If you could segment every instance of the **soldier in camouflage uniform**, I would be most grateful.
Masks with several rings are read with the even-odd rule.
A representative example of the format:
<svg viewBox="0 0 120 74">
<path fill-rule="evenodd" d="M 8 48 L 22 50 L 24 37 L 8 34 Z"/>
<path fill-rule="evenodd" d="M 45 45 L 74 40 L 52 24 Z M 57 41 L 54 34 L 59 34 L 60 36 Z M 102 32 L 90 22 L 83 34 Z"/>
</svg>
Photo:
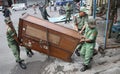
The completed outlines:
<svg viewBox="0 0 120 74">
<path fill-rule="evenodd" d="M 94 19 L 89 19 L 88 24 L 85 29 L 85 33 L 80 42 L 81 43 L 83 43 L 80 51 L 80 55 L 84 58 L 83 68 L 82 66 L 81 71 L 84 71 L 88 69 L 89 67 L 88 66 L 90 63 L 91 59 L 93 55 L 95 45 L 98 32 L 96 28 L 96 23 Z"/>
<path fill-rule="evenodd" d="M 71 12 L 72 14 L 72 8 L 70 3 L 67 3 L 66 6 L 66 18 L 65 23 L 70 22 Z"/>
<path fill-rule="evenodd" d="M 22 69 L 26 69 L 26 64 L 25 66 L 24 59 L 23 61 L 20 57 L 20 53 L 19 42 L 17 36 L 17 34 L 13 25 L 11 21 L 7 19 L 5 19 L 5 22 L 7 26 L 7 30 L 6 34 L 9 48 L 11 48 L 14 56 L 15 56 L 16 62 L 19 63 L 19 64 Z M 33 54 L 33 53 L 30 49 L 26 49 L 27 53 L 27 54 L 30 58 Z"/>
<path fill-rule="evenodd" d="M 77 32 L 78 30 L 80 34 L 83 34 L 85 29 L 86 25 L 88 25 L 88 18 L 87 9 L 85 7 L 81 7 L 79 14 L 75 16 L 74 21 L 75 27 L 77 28 Z M 76 55 L 80 56 L 79 49 L 81 48 L 82 44 L 79 44 L 77 47 L 76 52 L 75 50 Z"/>
<path fill-rule="evenodd" d="M 87 10 L 85 7 L 81 7 L 80 10 L 79 14 L 75 16 L 74 21 L 75 26 L 76 26 L 78 31 L 83 32 L 82 28 L 83 30 L 84 28 L 84 26 L 87 25 L 88 21 L 88 17 Z"/>
</svg>

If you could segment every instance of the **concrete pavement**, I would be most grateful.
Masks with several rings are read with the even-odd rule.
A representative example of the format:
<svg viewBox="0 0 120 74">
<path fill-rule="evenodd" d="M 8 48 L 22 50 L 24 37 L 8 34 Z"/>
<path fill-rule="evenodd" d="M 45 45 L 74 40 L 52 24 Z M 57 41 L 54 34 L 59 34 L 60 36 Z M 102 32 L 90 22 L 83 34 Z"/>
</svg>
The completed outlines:
<svg viewBox="0 0 120 74">
<path fill-rule="evenodd" d="M 1 11 L 0 13 L 0 74 L 112 74 L 120 74 L 120 50 L 119 48 L 115 49 L 109 49 L 104 51 L 106 52 L 104 57 L 100 54 L 96 54 L 98 55 L 94 56 L 92 64 L 92 69 L 88 70 L 84 72 L 80 72 L 80 69 L 82 66 L 83 59 L 79 57 L 77 57 L 74 53 L 72 57 L 73 61 L 74 62 L 69 63 L 56 58 L 52 57 L 49 59 L 48 59 L 47 55 L 34 51 L 34 56 L 32 58 L 28 58 L 24 49 L 24 47 L 21 47 L 21 58 L 25 59 L 25 61 L 27 65 L 27 69 L 25 70 L 21 69 L 18 64 L 16 64 L 15 60 L 10 48 L 8 48 L 6 37 L 6 27 L 4 21 L 4 16 L 3 18 Z M 11 17 L 16 30 L 18 29 L 18 27 L 19 17 L 20 17 L 22 13 L 26 12 L 34 16 L 41 18 L 41 16 L 39 11 L 37 8 L 37 14 L 32 14 L 34 13 L 32 8 L 27 9 L 29 10 L 23 11 L 15 11 L 17 12 L 12 11 L 12 15 Z M 53 12 L 55 11 L 49 12 L 49 9 L 48 12 L 52 18 L 53 17 L 60 16 L 58 13 L 59 12 Z M 71 24 L 57 23 L 59 24 L 72 29 L 73 27 L 73 22 L 69 23 Z"/>
</svg>

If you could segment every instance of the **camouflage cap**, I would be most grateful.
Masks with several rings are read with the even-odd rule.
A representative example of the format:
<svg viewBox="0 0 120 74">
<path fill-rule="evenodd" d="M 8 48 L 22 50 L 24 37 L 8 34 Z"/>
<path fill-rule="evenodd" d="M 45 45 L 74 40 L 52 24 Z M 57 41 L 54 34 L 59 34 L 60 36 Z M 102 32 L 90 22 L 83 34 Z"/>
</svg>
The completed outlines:
<svg viewBox="0 0 120 74">
<path fill-rule="evenodd" d="M 81 7 L 80 10 L 80 12 L 86 12 L 84 13 L 88 14 L 88 9 L 87 11 L 86 7 Z"/>
<path fill-rule="evenodd" d="M 95 26 L 96 24 L 96 19 L 90 18 L 88 21 L 88 25 L 92 25 Z"/>
</svg>

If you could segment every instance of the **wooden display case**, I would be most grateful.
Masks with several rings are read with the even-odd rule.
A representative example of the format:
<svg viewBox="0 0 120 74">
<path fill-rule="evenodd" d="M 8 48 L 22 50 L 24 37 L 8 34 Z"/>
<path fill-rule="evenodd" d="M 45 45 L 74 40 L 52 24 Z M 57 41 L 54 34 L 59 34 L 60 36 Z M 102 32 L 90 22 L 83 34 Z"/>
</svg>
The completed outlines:
<svg viewBox="0 0 120 74">
<path fill-rule="evenodd" d="M 27 47 L 32 49 L 46 54 L 52 56 L 59 58 L 65 61 L 69 61 L 69 62 L 71 61 L 71 57 L 75 49 L 79 42 L 80 38 L 80 36 L 78 32 L 74 30 L 64 27 L 54 23 L 49 22 L 45 20 L 43 20 L 39 18 L 32 16 L 28 14 L 26 14 L 20 18 L 19 25 L 18 37 L 21 44 L 22 42 L 23 46 Z"/>
</svg>

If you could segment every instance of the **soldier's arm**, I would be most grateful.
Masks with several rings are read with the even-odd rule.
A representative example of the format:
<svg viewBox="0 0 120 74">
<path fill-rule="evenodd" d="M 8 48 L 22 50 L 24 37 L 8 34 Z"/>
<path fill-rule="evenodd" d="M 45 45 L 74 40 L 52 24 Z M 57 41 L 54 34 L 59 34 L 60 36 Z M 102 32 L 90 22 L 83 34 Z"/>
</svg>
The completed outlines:
<svg viewBox="0 0 120 74">
<path fill-rule="evenodd" d="M 90 39 L 82 38 L 80 41 L 80 43 L 85 42 L 90 43 L 94 42 Z"/>
<path fill-rule="evenodd" d="M 80 43 L 85 42 L 91 43 L 93 41 L 90 39 L 88 39 L 84 37 L 82 37 L 80 41 Z"/>
<path fill-rule="evenodd" d="M 84 42 L 88 42 L 89 43 L 94 42 L 90 39 L 85 39 Z"/>
<path fill-rule="evenodd" d="M 79 30 L 79 32 L 81 35 L 82 33 L 85 29 L 87 25 L 86 23 L 82 28 L 80 32 Z"/>
<path fill-rule="evenodd" d="M 81 34 L 85 29 L 88 24 L 88 15 L 86 15 L 84 21 L 85 19 L 84 24 L 84 25 L 79 33 Z"/>
<path fill-rule="evenodd" d="M 91 43 L 95 42 L 95 39 L 98 33 L 97 32 L 96 30 L 93 34 L 92 32 L 92 35 L 88 38 L 90 39 L 85 39 L 85 42 L 88 42 L 90 43 L 93 42 Z"/>
<path fill-rule="evenodd" d="M 95 42 L 95 39 L 97 35 L 97 32 L 95 32 L 89 37 L 91 38 L 86 38 L 84 35 L 80 41 L 80 43 L 85 42 L 91 43 Z"/>
<path fill-rule="evenodd" d="M 19 43 L 18 38 L 16 32 L 14 30 L 13 33 L 11 35 L 15 40 L 15 42 L 16 40 L 19 45 Z"/>
<path fill-rule="evenodd" d="M 74 16 L 74 29 L 78 31 L 78 27 L 77 18 L 78 17 Z"/>
<path fill-rule="evenodd" d="M 14 38 L 17 42 L 18 43 L 19 43 L 18 38 L 16 35 L 13 36 Z"/>
</svg>

